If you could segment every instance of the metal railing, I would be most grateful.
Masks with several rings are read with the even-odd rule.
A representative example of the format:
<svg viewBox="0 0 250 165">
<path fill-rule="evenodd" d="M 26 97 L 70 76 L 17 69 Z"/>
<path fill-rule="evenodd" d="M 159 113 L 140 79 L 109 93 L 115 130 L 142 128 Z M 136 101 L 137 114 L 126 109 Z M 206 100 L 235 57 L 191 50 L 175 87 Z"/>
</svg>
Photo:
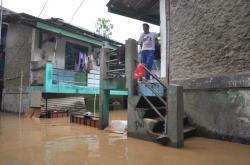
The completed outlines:
<svg viewBox="0 0 250 165">
<path fill-rule="evenodd" d="M 118 58 L 118 54 L 117 50 L 114 50 L 107 53 L 108 57 L 109 55 L 109 59 L 110 60 L 106 61 L 107 68 L 108 68 L 106 72 L 107 76 L 110 78 L 117 78 L 121 77 L 124 78 L 125 76 L 125 63 L 124 61 L 120 61 Z"/>
<path fill-rule="evenodd" d="M 65 84 L 75 86 L 87 86 L 87 76 L 86 74 L 88 73 L 80 72 L 79 72 L 68 70 L 56 68 L 53 68 L 52 80 L 53 84 Z M 84 76 L 86 77 L 85 80 L 81 81 L 77 81 L 77 74 L 81 76 L 81 73 L 84 78 Z"/>
<path fill-rule="evenodd" d="M 164 116 L 160 113 L 158 109 L 142 92 L 139 92 L 140 94 L 146 101 L 149 105 L 158 115 L 164 122 L 164 130 L 163 135 L 166 135 L 167 133 L 167 112 L 165 116 Z M 147 88 L 152 91 L 155 95 L 165 106 L 166 109 L 167 107 L 167 101 L 164 100 L 156 90 L 152 87 L 150 83 L 146 82 L 144 83 Z M 154 74 L 144 65 L 143 64 L 144 69 L 165 89 L 163 90 L 167 90 L 167 86 Z M 137 61 L 136 61 L 137 63 L 139 62 Z"/>
</svg>

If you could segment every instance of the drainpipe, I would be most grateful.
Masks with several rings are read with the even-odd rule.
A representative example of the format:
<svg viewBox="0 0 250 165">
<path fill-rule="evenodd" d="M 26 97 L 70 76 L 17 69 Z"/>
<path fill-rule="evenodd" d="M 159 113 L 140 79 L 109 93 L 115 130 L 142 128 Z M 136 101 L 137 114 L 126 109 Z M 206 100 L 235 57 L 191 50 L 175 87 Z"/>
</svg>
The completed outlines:
<svg viewBox="0 0 250 165">
<path fill-rule="evenodd" d="M 167 40 L 167 50 L 168 48 L 167 54 L 168 52 L 167 58 L 168 56 L 167 63 L 167 68 L 168 66 L 167 71 L 168 71 L 167 76 L 168 74 L 167 81 L 168 85 L 170 82 L 170 1 L 172 0 L 167 0 L 167 37 L 168 35 Z"/>
</svg>

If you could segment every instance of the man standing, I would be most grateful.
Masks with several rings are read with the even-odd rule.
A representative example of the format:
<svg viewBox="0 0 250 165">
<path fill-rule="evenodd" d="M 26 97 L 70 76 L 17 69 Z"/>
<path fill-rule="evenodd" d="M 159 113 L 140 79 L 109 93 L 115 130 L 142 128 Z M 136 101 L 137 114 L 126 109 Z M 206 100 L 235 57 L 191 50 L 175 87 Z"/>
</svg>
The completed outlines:
<svg viewBox="0 0 250 165">
<path fill-rule="evenodd" d="M 151 70 L 153 64 L 154 56 L 155 46 L 155 42 L 156 38 L 160 35 L 158 33 L 150 32 L 149 31 L 149 25 L 145 23 L 143 25 L 143 31 L 144 31 L 141 35 L 139 39 L 138 44 L 140 45 L 141 49 L 141 63 L 143 63 L 149 71 L 150 70 Z M 150 75 L 148 71 L 146 71 L 145 70 L 143 79 L 146 81 L 149 79 L 150 79 Z"/>
</svg>

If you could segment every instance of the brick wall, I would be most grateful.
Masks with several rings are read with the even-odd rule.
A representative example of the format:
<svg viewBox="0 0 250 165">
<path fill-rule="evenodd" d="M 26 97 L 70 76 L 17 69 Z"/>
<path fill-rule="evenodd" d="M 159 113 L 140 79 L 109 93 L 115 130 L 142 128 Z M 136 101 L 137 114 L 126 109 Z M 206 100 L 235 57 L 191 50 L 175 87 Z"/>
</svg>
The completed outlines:
<svg viewBox="0 0 250 165">
<path fill-rule="evenodd" d="M 172 0 L 171 9 L 171 56 L 171 65 L 170 63 L 171 78 L 176 79 L 197 78 L 232 74 L 245 73 L 250 71 L 250 0 Z"/>
</svg>

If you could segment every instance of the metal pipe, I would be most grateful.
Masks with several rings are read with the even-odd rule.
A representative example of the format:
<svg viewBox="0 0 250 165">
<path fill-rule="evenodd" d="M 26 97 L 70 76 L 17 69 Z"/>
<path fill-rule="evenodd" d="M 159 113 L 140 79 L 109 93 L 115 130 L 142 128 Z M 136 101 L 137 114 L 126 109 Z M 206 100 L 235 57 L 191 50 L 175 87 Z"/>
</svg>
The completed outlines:
<svg viewBox="0 0 250 165">
<path fill-rule="evenodd" d="M 125 64 L 120 63 L 122 64 L 118 63 L 110 63 L 107 65 L 112 66 L 116 66 L 125 67 Z"/>
<path fill-rule="evenodd" d="M 118 59 L 112 59 L 114 60 L 110 60 L 106 61 L 106 63 L 115 62 L 113 61 L 118 61 Z"/>
<path fill-rule="evenodd" d="M 109 73 L 106 74 L 110 75 L 125 75 L 125 73 L 123 72 L 113 72 Z"/>
<path fill-rule="evenodd" d="M 150 74 L 151 75 L 152 75 L 154 79 L 156 79 L 166 90 L 167 88 L 163 82 L 155 75 L 145 66 L 143 65 L 145 70 L 149 72 Z"/>
<path fill-rule="evenodd" d="M 113 69 L 115 70 L 110 70 L 106 72 L 108 73 L 116 72 L 125 71 L 125 69 L 124 69 Z"/>
<path fill-rule="evenodd" d="M 110 51 L 105 54 L 109 55 L 117 55 L 117 54 L 116 50 L 117 52 L 116 48 L 115 50 Z"/>
<path fill-rule="evenodd" d="M 21 75 L 20 84 L 20 91 L 19 104 L 19 119 L 21 115 L 22 103 L 22 95 L 23 81 L 23 71 L 21 71 Z"/>
<path fill-rule="evenodd" d="M 172 0 L 166 0 L 168 1 L 167 6 L 167 35 L 168 37 L 167 40 L 168 54 L 167 58 L 168 56 L 167 61 L 167 71 L 168 69 L 167 78 L 167 82 L 169 85 L 170 81 L 170 3 L 171 5 L 170 1 Z"/>
</svg>

